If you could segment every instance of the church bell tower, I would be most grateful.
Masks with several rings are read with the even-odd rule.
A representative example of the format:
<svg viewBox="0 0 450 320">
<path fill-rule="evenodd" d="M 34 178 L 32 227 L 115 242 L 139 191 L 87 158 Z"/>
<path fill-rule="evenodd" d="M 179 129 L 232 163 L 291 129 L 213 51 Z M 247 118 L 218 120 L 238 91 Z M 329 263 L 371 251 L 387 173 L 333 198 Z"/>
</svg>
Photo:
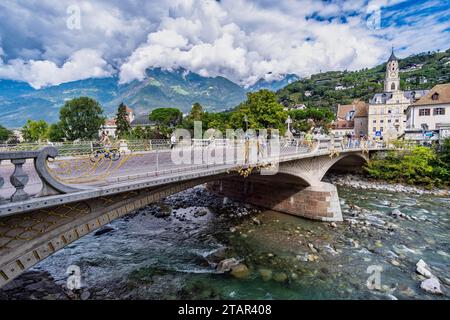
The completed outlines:
<svg viewBox="0 0 450 320">
<path fill-rule="evenodd" d="M 392 48 L 391 56 L 390 57 L 387 63 L 386 68 L 386 72 L 384 86 L 384 91 L 387 92 L 392 92 L 400 90 L 400 86 L 399 69 L 398 60 L 395 55 L 394 53 L 394 49 Z"/>
</svg>

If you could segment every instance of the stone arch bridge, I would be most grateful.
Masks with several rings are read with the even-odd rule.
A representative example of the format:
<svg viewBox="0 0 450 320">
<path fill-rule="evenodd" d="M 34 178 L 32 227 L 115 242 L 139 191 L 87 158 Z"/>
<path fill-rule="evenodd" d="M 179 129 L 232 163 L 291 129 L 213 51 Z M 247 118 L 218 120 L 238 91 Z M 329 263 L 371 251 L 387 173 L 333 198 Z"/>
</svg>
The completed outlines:
<svg viewBox="0 0 450 320">
<path fill-rule="evenodd" d="M 335 186 L 321 180 L 329 170 L 354 170 L 360 168 L 369 158 L 369 153 L 375 149 L 366 148 L 343 149 L 341 143 L 322 140 L 311 146 L 294 141 L 282 145 L 276 158 L 269 156 L 262 157 L 253 165 L 234 162 L 218 164 L 201 163 L 192 165 L 186 164 L 174 165 L 170 160 L 170 150 L 158 150 L 124 154 L 118 162 L 106 161 L 92 164 L 88 157 L 58 157 L 58 151 L 50 146 L 38 151 L 0 152 L 0 287 L 13 279 L 34 265 L 70 243 L 114 220 L 136 210 L 166 197 L 197 185 L 207 183 L 208 189 L 217 194 L 244 201 L 263 207 L 303 217 L 324 221 L 341 221 L 342 217 L 338 194 Z M 205 154 L 204 147 L 196 151 Z M 229 146 L 216 147 L 212 148 L 229 148 Z"/>
</svg>

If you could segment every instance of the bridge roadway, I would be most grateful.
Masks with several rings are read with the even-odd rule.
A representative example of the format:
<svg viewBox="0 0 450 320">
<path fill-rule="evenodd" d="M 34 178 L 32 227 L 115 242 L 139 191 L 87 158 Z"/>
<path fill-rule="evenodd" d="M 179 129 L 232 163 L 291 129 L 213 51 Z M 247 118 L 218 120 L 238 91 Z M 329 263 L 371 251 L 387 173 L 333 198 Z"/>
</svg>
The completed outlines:
<svg viewBox="0 0 450 320">
<path fill-rule="evenodd" d="M 354 169 L 368 160 L 368 152 L 380 148 L 362 149 L 358 148 L 344 149 L 339 141 L 332 143 L 328 140 L 317 141 L 313 147 L 306 147 L 298 143 L 280 144 L 280 155 L 262 157 L 258 160 L 257 165 L 280 163 L 275 175 L 258 175 L 262 169 L 255 168 L 246 179 L 241 169 L 249 167 L 244 162 L 242 148 L 229 163 L 174 164 L 171 160 L 171 150 L 165 150 L 124 154 L 115 162 L 104 160 L 93 164 L 88 157 L 58 157 L 55 149 L 49 148 L 36 152 L 0 153 L 0 262 L 0 287 L 10 281 L 29 268 L 75 240 L 126 214 L 170 195 L 199 184 L 207 183 L 213 192 L 291 214 L 323 221 L 342 221 L 337 190 L 333 185 L 320 181 L 331 167 Z M 215 153 L 229 148 L 216 146 L 209 154 L 215 157 Z M 207 148 L 195 149 L 196 154 L 208 154 Z M 254 156 L 255 149 L 250 147 L 250 154 Z"/>
</svg>

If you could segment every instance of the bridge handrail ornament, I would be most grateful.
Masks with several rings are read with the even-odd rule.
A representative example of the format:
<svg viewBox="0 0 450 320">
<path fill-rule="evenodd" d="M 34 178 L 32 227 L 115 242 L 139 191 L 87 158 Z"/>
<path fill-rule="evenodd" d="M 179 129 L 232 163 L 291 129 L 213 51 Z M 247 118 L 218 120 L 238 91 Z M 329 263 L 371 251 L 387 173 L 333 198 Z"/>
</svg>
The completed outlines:
<svg viewBox="0 0 450 320">
<path fill-rule="evenodd" d="M 23 170 L 23 166 L 28 159 L 33 159 L 35 170 L 39 177 L 42 183 L 42 188 L 37 197 L 41 197 L 58 194 L 62 194 L 80 191 L 76 188 L 65 185 L 56 180 L 48 171 L 47 161 L 50 157 L 52 159 L 58 156 L 58 150 L 54 147 L 48 146 L 36 151 L 18 151 L 4 152 L 0 153 L 0 162 L 2 161 L 9 160 L 14 166 L 14 170 L 10 177 L 11 184 L 15 187 L 15 191 L 10 198 L 11 202 L 23 201 L 28 200 L 31 196 L 26 192 L 24 190 L 29 180 L 28 174 Z M 4 184 L 4 178 L 0 176 L 0 189 Z"/>
</svg>

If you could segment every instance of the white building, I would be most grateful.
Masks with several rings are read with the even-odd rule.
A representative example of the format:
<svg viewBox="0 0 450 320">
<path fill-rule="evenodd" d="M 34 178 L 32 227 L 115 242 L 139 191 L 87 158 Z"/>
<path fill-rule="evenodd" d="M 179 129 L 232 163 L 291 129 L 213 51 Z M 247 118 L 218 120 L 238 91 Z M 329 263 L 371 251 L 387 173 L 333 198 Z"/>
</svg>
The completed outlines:
<svg viewBox="0 0 450 320">
<path fill-rule="evenodd" d="M 117 137 L 116 136 L 116 132 L 117 128 L 115 117 L 111 119 L 106 119 L 104 125 L 100 128 L 99 132 L 99 136 L 104 131 L 107 135 L 113 138 Z M 127 119 L 130 124 L 134 121 L 135 117 L 133 110 L 127 106 L 126 105 Z"/>
<path fill-rule="evenodd" d="M 434 87 L 424 96 L 414 103 L 409 106 L 406 111 L 406 115 L 407 123 L 405 133 L 405 139 L 414 140 L 423 144 L 427 142 L 444 139 L 450 136 L 450 84 L 441 84 Z"/>
<path fill-rule="evenodd" d="M 391 140 L 396 139 L 403 134 L 406 124 L 406 120 L 405 111 L 408 106 L 426 94 L 429 90 L 416 90 L 404 91 L 400 90 L 400 81 L 398 60 L 392 51 L 391 55 L 387 62 L 385 79 L 384 84 L 384 92 L 375 94 L 369 102 L 368 129 L 369 137 L 373 139 L 382 139 Z"/>
</svg>

